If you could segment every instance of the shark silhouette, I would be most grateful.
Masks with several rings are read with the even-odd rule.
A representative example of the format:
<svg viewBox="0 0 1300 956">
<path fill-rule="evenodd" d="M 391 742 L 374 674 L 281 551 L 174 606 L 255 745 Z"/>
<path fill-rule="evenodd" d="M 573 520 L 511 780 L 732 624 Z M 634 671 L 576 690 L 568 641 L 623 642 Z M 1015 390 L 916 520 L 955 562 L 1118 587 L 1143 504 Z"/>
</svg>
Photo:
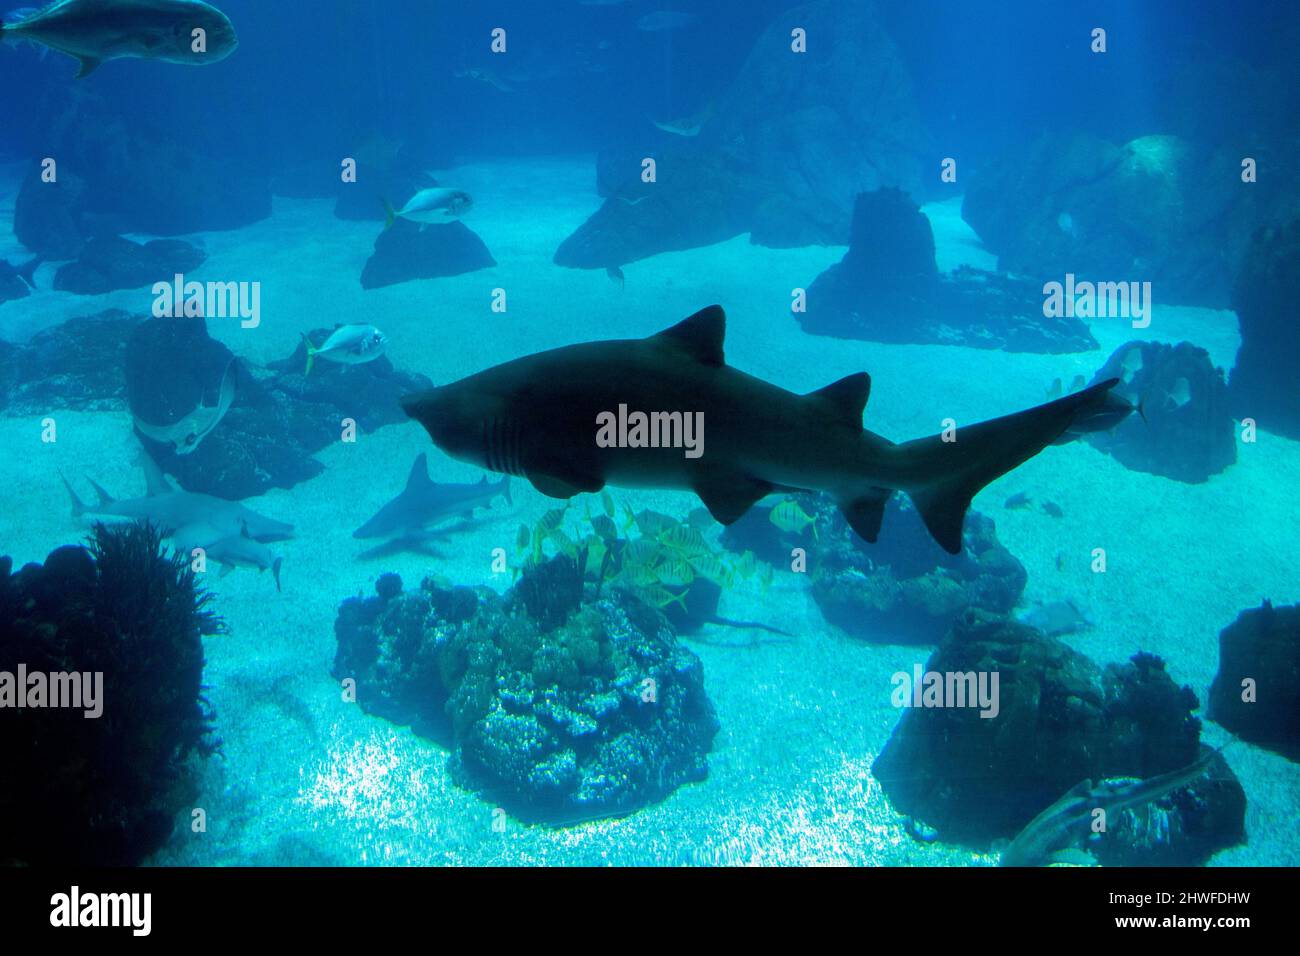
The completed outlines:
<svg viewBox="0 0 1300 956">
<path fill-rule="evenodd" d="M 485 475 L 478 483 L 458 484 L 438 484 L 429 479 L 426 455 L 421 454 L 414 462 L 403 491 L 385 505 L 369 520 L 353 533 L 353 538 L 397 537 L 414 542 L 424 541 L 428 536 L 424 533 L 430 525 L 452 517 L 471 515 L 476 507 L 489 507 L 496 496 L 503 495 L 508 503 L 512 501 L 507 477 L 490 484 Z"/>
<path fill-rule="evenodd" d="M 79 517 L 83 515 L 128 521 L 147 520 L 158 526 L 165 535 L 174 535 L 183 528 L 207 527 L 214 538 L 246 535 L 258 541 L 280 540 L 292 536 L 293 526 L 261 515 L 237 502 L 210 495 L 174 489 L 147 453 L 141 452 L 148 488 L 146 496 L 132 499 L 115 499 L 91 479 L 99 498 L 98 504 L 89 505 L 82 501 L 65 477 L 63 481 L 71 498 L 73 515 Z"/>
<path fill-rule="evenodd" d="M 825 491 L 835 499 L 851 527 L 868 542 L 877 540 L 886 500 L 897 490 L 909 495 L 934 539 L 951 554 L 961 551 L 963 518 L 973 497 L 981 488 L 1064 436 L 1110 425 L 1126 404 L 1109 395 L 1116 378 L 1028 410 L 956 429 L 954 441 L 937 436 L 896 444 L 862 428 L 862 418 L 871 385 L 867 373 L 856 373 L 806 395 L 798 395 L 726 365 L 724 357 L 725 313 L 716 304 L 649 338 L 574 344 L 510 361 L 448 385 L 402 397 L 403 410 L 426 428 L 434 443 L 453 458 L 526 478 L 542 493 L 559 499 L 614 486 L 693 490 L 718 522 L 731 524 L 769 493 L 808 490 Z M 701 416 L 709 438 L 698 458 L 672 447 L 603 447 L 597 441 L 598 423 L 622 408 Z"/>
</svg>

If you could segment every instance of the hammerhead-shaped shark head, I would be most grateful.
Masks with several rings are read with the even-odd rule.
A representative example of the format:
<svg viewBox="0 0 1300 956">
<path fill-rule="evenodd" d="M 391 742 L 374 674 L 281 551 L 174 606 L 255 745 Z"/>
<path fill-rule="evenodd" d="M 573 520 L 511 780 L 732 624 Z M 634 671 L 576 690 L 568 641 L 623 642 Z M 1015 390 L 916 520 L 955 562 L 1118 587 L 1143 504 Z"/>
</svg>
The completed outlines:
<svg viewBox="0 0 1300 956">
<path fill-rule="evenodd" d="M 961 551 L 963 518 L 973 497 L 982 487 L 1068 434 L 1110 427 L 1132 407 L 1110 395 L 1115 378 L 1051 402 L 1001 418 L 957 428 L 954 433 L 895 444 L 861 427 L 871 381 L 866 373 L 856 373 L 806 395 L 798 395 L 726 365 L 723 352 L 725 316 L 720 306 L 710 306 L 664 331 L 644 339 L 595 342 L 564 347 L 513 360 L 444 386 L 403 397 L 403 409 L 426 428 L 435 444 L 456 459 L 527 478 L 540 492 L 559 499 L 601 490 L 605 485 L 692 490 L 717 520 L 730 525 L 769 493 L 810 490 L 830 493 L 855 531 L 869 542 L 877 539 L 887 499 L 897 490 L 909 495 L 934 539 L 951 554 Z M 700 433 L 698 452 L 625 438 L 621 424 L 618 444 L 598 439 L 617 410 L 621 423 L 628 408 L 659 416 L 659 437 L 669 437 L 669 423 L 700 422 L 708 432 L 707 445 Z"/>
<path fill-rule="evenodd" d="M 369 538 L 389 536 L 415 536 L 437 522 L 454 517 L 471 515 L 476 507 L 489 507 L 494 498 L 500 494 L 510 503 L 509 476 L 490 484 L 485 476 L 478 483 L 456 484 L 442 484 L 433 482 L 428 475 L 426 455 L 420 454 L 414 463 L 403 491 L 381 508 L 378 512 L 353 534 L 353 538 Z"/>
</svg>

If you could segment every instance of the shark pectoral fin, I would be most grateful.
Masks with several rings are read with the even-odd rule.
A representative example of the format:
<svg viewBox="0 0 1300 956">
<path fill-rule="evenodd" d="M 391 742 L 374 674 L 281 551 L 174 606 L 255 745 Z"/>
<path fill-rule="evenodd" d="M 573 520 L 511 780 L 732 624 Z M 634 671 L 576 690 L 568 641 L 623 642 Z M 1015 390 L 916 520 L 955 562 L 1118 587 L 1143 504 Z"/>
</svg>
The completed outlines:
<svg viewBox="0 0 1300 956">
<path fill-rule="evenodd" d="M 235 566 L 232 564 L 222 564 L 220 567 L 219 577 L 223 578 L 233 571 Z"/>
<path fill-rule="evenodd" d="M 80 68 L 75 78 L 79 79 L 87 77 L 99 67 L 102 61 L 92 57 L 79 57 Z"/>
<path fill-rule="evenodd" d="M 876 542 L 883 521 L 885 505 L 893 493 L 890 489 L 874 488 L 868 493 L 850 501 L 840 503 L 841 510 L 850 527 L 862 538 L 871 543 Z"/>
<path fill-rule="evenodd" d="M 756 480 L 740 474 L 713 474 L 700 476 L 693 484 L 693 489 L 715 520 L 724 525 L 730 525 L 740 518 L 758 501 L 773 491 L 775 487 L 767 482 Z"/>
<path fill-rule="evenodd" d="M 599 479 L 584 479 L 573 476 L 564 477 L 542 473 L 530 473 L 527 478 L 539 492 L 549 497 L 567 499 L 584 492 L 598 492 L 604 487 L 604 481 Z"/>
</svg>

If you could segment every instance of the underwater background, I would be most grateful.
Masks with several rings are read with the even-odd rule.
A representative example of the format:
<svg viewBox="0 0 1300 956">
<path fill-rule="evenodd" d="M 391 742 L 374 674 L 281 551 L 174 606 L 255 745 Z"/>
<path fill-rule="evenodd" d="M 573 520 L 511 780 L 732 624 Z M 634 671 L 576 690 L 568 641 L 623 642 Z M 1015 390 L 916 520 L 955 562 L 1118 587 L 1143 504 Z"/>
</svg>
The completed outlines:
<svg viewBox="0 0 1300 956">
<path fill-rule="evenodd" d="M 1299 11 L 1283 4 L 811 1 L 288 2 L 223 1 L 239 47 L 208 66 L 117 58 L 76 80 L 76 62 L 36 42 L 0 45 L 0 482 L 0 672 L 40 659 L 52 670 L 105 670 L 105 721 L 0 708 L 0 743 L 20 772 L 1 798 L 0 861 L 41 862 L 30 835 L 57 829 L 60 859 L 155 865 L 997 865 L 1014 845 L 1035 865 L 1071 849 L 1105 865 L 1291 866 L 1300 861 L 1300 613 L 1295 570 L 1300 527 L 1300 344 L 1293 317 L 1300 276 L 1300 190 L 1289 170 L 1297 148 Z M 402 410 L 401 397 L 546 348 L 653 335 L 717 302 L 726 310 L 726 363 L 801 396 L 864 370 L 871 375 L 863 426 L 897 443 L 1032 407 L 1113 378 L 1135 413 L 1032 456 L 975 495 L 960 556 L 943 552 L 902 495 L 890 501 L 877 543 L 862 542 L 825 495 L 775 493 L 726 529 L 687 491 L 610 487 L 564 502 L 445 455 Z M 922 703 L 898 687 L 929 671 L 1000 675 L 997 713 Z M 161 315 L 175 277 L 239 286 L 246 314 Z M 1049 283 L 1135 283 L 1125 314 L 1050 309 Z M 151 489 L 243 502 L 247 515 L 206 499 L 183 500 L 184 518 L 124 506 Z M 151 517 L 164 540 L 137 531 L 92 531 L 95 517 Z M 329 354 L 337 326 L 379 329 L 382 356 L 350 338 Z M 422 189 L 469 196 L 468 209 L 418 208 Z M 1033 823 L 1086 780 L 1074 814 Z M 410 514 L 357 537 L 396 498 Z M 1107 833 L 1088 831 L 1093 805 L 1112 808 Z M 51 553 L 99 535 L 84 559 Z"/>
</svg>

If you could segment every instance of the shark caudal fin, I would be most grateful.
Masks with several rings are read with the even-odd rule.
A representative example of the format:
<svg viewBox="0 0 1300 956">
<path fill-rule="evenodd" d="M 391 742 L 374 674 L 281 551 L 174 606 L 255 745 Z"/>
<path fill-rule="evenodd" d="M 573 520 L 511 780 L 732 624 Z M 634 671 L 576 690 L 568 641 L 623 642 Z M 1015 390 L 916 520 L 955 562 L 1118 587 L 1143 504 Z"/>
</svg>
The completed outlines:
<svg viewBox="0 0 1300 956">
<path fill-rule="evenodd" d="M 304 378 L 309 375 L 314 363 L 314 358 L 318 350 L 313 345 L 306 333 L 300 333 L 306 352 L 306 364 L 304 374 Z"/>
<path fill-rule="evenodd" d="M 1077 422 L 1084 421 L 1106 409 L 1108 393 L 1120 380 L 1112 379 L 1037 407 L 973 425 L 957 427 L 949 442 L 941 435 L 895 445 L 901 471 L 909 478 L 905 488 L 934 540 L 950 554 L 961 553 L 963 519 L 974 495 L 986 485 L 1026 461 L 1051 444 Z M 863 508 L 865 521 L 878 520 L 869 507 Z M 853 516 L 847 516 L 856 529 Z"/>
</svg>

